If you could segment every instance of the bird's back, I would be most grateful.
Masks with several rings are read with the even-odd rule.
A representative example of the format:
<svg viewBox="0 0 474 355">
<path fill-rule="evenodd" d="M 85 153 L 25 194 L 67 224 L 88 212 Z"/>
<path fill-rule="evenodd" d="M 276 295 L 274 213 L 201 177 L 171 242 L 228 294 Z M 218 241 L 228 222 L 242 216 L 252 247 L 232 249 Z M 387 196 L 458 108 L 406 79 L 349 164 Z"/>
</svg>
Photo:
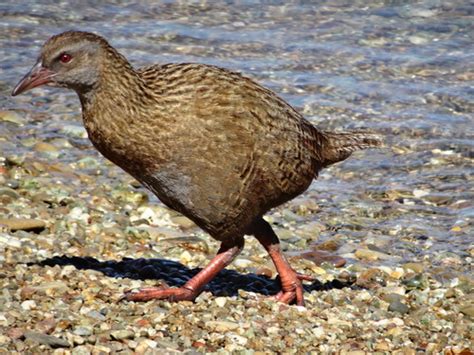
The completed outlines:
<svg viewBox="0 0 474 355">
<path fill-rule="evenodd" d="M 305 133 L 309 125 L 300 114 L 275 94 L 237 73 L 213 66 L 197 64 L 169 64 L 139 69 L 139 73 L 156 95 L 160 103 L 156 113 L 148 117 L 147 127 L 156 127 L 156 151 L 166 152 L 162 162 L 156 166 L 153 174 L 145 183 L 166 203 L 186 214 L 190 212 L 204 217 L 201 223 L 206 228 L 218 221 L 228 229 L 231 223 L 236 227 L 250 223 L 253 218 L 264 213 L 269 209 L 294 197 L 306 189 L 315 175 L 317 167 L 311 153 L 310 135 L 315 132 Z"/>
<path fill-rule="evenodd" d="M 186 215 L 218 239 L 224 238 L 228 235 L 239 233 L 257 217 L 263 215 L 267 210 L 291 199 L 304 191 L 321 168 L 342 158 L 331 153 L 329 140 L 280 97 L 240 74 L 210 65 L 185 63 L 158 65 L 142 68 L 136 71 L 147 92 L 147 99 L 141 104 L 133 103 L 133 108 L 127 109 L 127 102 L 120 102 L 122 109 L 113 113 L 113 117 L 97 118 L 109 124 L 94 125 L 107 132 L 90 134 L 92 142 L 96 134 L 99 142 L 96 146 L 104 155 L 127 171 L 149 188 L 166 204 Z M 88 120 L 97 120 L 96 116 L 104 116 L 106 104 L 100 109 L 96 109 Z M 104 144 L 104 136 L 114 135 L 113 143 Z M 124 149 L 125 144 L 133 145 L 133 151 Z M 110 131 L 112 120 L 116 125 L 115 131 Z"/>
</svg>

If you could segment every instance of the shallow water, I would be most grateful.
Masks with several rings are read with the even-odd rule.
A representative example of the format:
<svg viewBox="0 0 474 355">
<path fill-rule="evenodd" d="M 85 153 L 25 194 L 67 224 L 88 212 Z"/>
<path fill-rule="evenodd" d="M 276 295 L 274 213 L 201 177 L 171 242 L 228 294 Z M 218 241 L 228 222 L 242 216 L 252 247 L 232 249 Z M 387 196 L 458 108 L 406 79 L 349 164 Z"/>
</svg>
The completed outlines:
<svg viewBox="0 0 474 355">
<path fill-rule="evenodd" d="M 31 138 L 47 141 L 64 135 L 60 129 L 65 125 L 80 126 L 79 104 L 75 94 L 60 89 L 37 89 L 14 99 L 9 95 L 13 87 L 33 64 L 42 43 L 51 35 L 69 29 L 89 30 L 103 35 L 137 66 L 158 62 L 198 62 L 215 64 L 243 72 L 280 94 L 319 127 L 327 129 L 369 128 L 386 136 L 387 148 L 358 153 L 351 159 L 324 172 L 303 199 L 317 201 L 323 209 L 307 218 L 326 222 L 338 216 L 331 229 L 314 238 L 321 240 L 333 238 L 335 232 L 369 245 L 372 240 L 390 240 L 383 247 L 385 251 L 408 260 L 417 256 L 428 255 L 436 262 L 436 255 L 449 251 L 464 259 L 473 251 L 473 182 L 472 173 L 474 90 L 474 4 L 466 1 L 426 1 L 418 2 L 392 1 L 320 2 L 316 5 L 284 2 L 260 5 L 250 1 L 240 1 L 232 5 L 165 1 L 136 3 L 125 1 L 110 1 L 99 6 L 92 2 L 21 2 L 5 1 L 0 4 L 1 23 L 0 42 L 0 110 L 17 110 L 26 120 L 22 126 L 0 121 L 0 152 L 3 158 L 13 155 L 34 155 L 24 141 Z M 77 138 L 75 144 L 87 149 L 66 150 L 57 159 L 68 164 L 93 153 L 86 139 Z M 293 209 L 298 201 L 289 204 Z"/>
</svg>

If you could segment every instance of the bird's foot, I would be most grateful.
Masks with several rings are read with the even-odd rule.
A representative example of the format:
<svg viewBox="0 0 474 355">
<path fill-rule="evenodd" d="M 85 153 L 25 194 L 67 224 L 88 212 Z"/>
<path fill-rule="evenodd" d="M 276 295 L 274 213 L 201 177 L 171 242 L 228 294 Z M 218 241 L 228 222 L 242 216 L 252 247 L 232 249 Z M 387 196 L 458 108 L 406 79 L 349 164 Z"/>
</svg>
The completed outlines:
<svg viewBox="0 0 474 355">
<path fill-rule="evenodd" d="M 147 301 L 155 299 L 167 300 L 171 302 L 186 301 L 194 301 L 198 294 L 194 290 L 183 287 L 177 288 L 150 287 L 148 288 L 143 288 L 136 291 L 130 291 L 125 293 L 122 299 L 130 301 L 141 302 Z"/>
<path fill-rule="evenodd" d="M 304 299 L 303 295 L 304 291 L 303 286 L 301 281 L 314 281 L 315 279 L 309 276 L 294 272 L 279 276 L 281 277 L 282 290 L 275 295 L 268 298 L 273 300 L 287 304 L 290 304 L 296 301 L 297 306 L 304 306 Z"/>
</svg>

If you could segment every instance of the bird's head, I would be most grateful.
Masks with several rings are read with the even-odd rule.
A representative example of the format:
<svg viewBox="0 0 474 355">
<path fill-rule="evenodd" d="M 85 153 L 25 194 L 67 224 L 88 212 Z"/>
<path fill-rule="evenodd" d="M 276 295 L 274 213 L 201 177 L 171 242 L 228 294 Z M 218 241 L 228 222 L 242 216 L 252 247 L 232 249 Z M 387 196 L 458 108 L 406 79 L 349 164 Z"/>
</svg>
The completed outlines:
<svg viewBox="0 0 474 355">
<path fill-rule="evenodd" d="M 15 96 L 35 87 L 43 85 L 47 85 L 63 87 L 73 89 L 79 93 L 85 92 L 95 87 L 99 79 L 99 74 L 101 59 L 104 53 L 109 46 L 105 39 L 92 33 L 76 31 L 68 31 L 52 37 L 44 44 L 36 64 L 32 68 L 16 86 L 11 94 Z"/>
</svg>

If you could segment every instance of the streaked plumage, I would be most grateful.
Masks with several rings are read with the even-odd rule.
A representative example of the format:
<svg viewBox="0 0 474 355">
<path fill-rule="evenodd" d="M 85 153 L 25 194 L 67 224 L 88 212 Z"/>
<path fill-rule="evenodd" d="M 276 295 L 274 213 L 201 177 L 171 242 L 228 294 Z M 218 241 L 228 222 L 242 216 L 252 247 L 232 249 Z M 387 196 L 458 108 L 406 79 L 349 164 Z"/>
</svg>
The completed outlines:
<svg viewBox="0 0 474 355">
<path fill-rule="evenodd" d="M 60 34 L 48 40 L 41 51 L 40 62 L 46 71 L 53 72 L 50 76 L 52 84 L 73 89 L 78 93 L 82 106 L 84 123 L 91 141 L 104 156 L 122 168 L 155 193 L 162 202 L 190 218 L 214 238 L 223 242 L 219 255 L 225 255 L 221 264 L 203 269 L 207 280 L 231 261 L 243 246 L 243 234 L 254 234 L 269 251 L 282 277 L 283 291 L 277 298 L 285 302 L 296 301 L 303 304 L 300 277 L 283 261 L 274 260 L 281 257 L 276 237 L 262 217 L 268 210 L 285 202 L 304 192 L 322 168 L 347 158 L 353 151 L 379 145 L 379 137 L 364 132 L 332 133 L 319 131 L 300 114 L 276 94 L 240 74 L 214 66 L 192 63 L 155 65 L 134 70 L 127 60 L 101 37 L 90 33 L 72 31 Z M 181 297 L 179 292 L 142 291 L 127 298 L 137 300 L 156 298 L 194 299 L 204 285 L 200 278 L 183 292 L 193 289 L 192 297 Z M 70 62 L 62 63 L 60 58 L 65 52 L 73 58 Z M 14 89 L 14 95 L 29 88 L 20 84 Z"/>
</svg>

